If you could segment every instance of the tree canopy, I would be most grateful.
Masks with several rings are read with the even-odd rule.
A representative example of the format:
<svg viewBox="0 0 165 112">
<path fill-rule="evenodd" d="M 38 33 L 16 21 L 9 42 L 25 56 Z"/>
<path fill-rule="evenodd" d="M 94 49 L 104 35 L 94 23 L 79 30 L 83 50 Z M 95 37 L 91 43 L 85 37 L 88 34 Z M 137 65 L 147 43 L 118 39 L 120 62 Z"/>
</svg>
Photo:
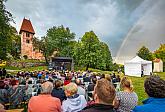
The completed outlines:
<svg viewBox="0 0 165 112">
<path fill-rule="evenodd" d="M 150 50 L 144 46 L 142 46 L 139 50 L 137 54 L 138 56 L 145 60 L 153 61 L 151 60 L 153 60 L 152 52 L 148 51 Z"/>
</svg>

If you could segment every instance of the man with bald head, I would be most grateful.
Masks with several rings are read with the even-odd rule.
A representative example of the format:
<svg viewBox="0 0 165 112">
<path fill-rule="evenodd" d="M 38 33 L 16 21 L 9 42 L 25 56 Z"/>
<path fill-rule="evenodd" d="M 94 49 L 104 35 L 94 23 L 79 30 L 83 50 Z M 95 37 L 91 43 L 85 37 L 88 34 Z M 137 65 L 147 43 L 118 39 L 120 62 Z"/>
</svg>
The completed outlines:
<svg viewBox="0 0 165 112">
<path fill-rule="evenodd" d="M 28 112 L 61 112 L 61 104 L 60 99 L 51 96 L 51 93 L 53 89 L 53 84 L 50 82 L 46 82 L 41 85 L 42 89 L 41 94 L 37 96 L 33 96 L 29 101 L 28 108 Z"/>
</svg>

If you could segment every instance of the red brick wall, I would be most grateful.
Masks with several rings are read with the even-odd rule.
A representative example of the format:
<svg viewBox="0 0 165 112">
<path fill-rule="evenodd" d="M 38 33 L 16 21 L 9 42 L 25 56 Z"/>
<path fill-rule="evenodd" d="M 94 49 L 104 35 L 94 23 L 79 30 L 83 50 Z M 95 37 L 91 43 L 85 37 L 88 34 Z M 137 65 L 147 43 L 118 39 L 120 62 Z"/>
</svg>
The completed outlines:
<svg viewBox="0 0 165 112">
<path fill-rule="evenodd" d="M 22 30 L 21 37 L 21 57 L 23 57 L 25 55 L 29 56 L 28 57 L 28 59 L 38 59 L 43 60 L 44 58 L 42 53 L 41 52 L 33 51 L 32 39 L 34 35 L 30 33 L 29 32 L 29 37 L 26 36 L 26 32 L 23 32 Z M 29 40 L 29 43 L 27 43 L 27 40 Z"/>
</svg>

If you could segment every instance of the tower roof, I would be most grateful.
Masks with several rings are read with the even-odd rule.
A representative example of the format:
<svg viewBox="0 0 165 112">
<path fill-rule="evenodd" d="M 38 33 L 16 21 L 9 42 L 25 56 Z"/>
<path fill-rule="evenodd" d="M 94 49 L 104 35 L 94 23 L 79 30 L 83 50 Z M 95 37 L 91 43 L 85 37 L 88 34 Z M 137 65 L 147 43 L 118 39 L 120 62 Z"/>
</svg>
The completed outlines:
<svg viewBox="0 0 165 112">
<path fill-rule="evenodd" d="M 19 34 L 20 33 L 23 31 L 29 32 L 30 33 L 35 34 L 35 32 L 31 23 L 31 21 L 24 18 L 21 26 Z"/>
</svg>

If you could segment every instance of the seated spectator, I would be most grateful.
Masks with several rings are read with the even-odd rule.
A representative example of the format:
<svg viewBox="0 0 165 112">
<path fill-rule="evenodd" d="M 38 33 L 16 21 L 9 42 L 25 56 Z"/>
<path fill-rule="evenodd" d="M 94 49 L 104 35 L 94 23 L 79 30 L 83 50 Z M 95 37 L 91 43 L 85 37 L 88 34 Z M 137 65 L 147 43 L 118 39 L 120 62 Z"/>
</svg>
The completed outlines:
<svg viewBox="0 0 165 112">
<path fill-rule="evenodd" d="M 34 90 L 33 87 L 35 85 L 32 84 L 32 80 L 29 80 L 28 83 L 27 87 L 26 94 L 29 100 L 32 96 L 33 90 Z"/>
<path fill-rule="evenodd" d="M 6 89 L 5 90 L 5 85 L 4 81 L 0 81 L 0 103 L 4 105 L 4 104 L 8 102 L 8 93 Z"/>
<path fill-rule="evenodd" d="M 87 82 L 91 82 L 91 80 L 89 76 L 89 74 L 87 74 L 83 77 L 83 81 L 84 83 Z"/>
<path fill-rule="evenodd" d="M 127 77 L 123 77 L 121 81 L 121 88 L 124 90 L 120 92 L 117 92 L 115 102 L 114 100 L 114 105 L 117 110 L 117 112 L 131 112 L 132 109 L 136 106 L 138 102 L 138 98 L 137 94 L 133 91 L 133 86 L 131 80 Z"/>
<path fill-rule="evenodd" d="M 65 112 L 76 112 L 80 111 L 85 107 L 87 103 L 83 95 L 81 95 L 77 94 L 78 89 L 76 84 L 74 83 L 69 83 L 69 84 L 65 86 L 65 93 L 67 97 L 67 100 L 63 101 L 62 106 L 62 111 Z"/>
<path fill-rule="evenodd" d="M 3 105 L 0 103 L 0 112 L 6 112 Z"/>
<path fill-rule="evenodd" d="M 164 112 L 165 110 L 165 81 L 158 76 L 153 76 L 155 75 L 151 76 L 147 78 L 146 79 L 144 83 L 145 92 L 146 92 L 149 97 L 149 98 L 143 101 L 143 104 L 145 105 L 136 106 L 133 111 L 134 112 Z"/>
<path fill-rule="evenodd" d="M 53 89 L 53 84 L 50 82 L 46 82 L 41 85 L 42 89 L 41 94 L 37 96 L 33 96 L 29 101 L 28 108 L 28 112 L 61 112 L 61 103 L 59 99 L 51 96 L 51 93 Z"/>
<path fill-rule="evenodd" d="M 112 82 L 111 76 L 109 74 L 105 74 L 105 79 L 106 79 L 110 82 Z"/>
<path fill-rule="evenodd" d="M 86 93 L 84 88 L 82 87 L 81 80 L 80 79 L 76 79 L 75 82 L 77 84 L 78 90 L 77 94 L 82 95 L 85 97 L 85 93 Z"/>
<path fill-rule="evenodd" d="M 59 98 L 61 102 L 66 99 L 66 96 L 62 87 L 63 85 L 62 81 L 60 80 L 56 80 L 55 82 L 55 86 L 54 84 L 55 88 L 54 86 L 52 93 L 50 94 L 54 97 L 55 97 Z"/>
<path fill-rule="evenodd" d="M 120 82 L 120 80 L 121 80 L 119 75 L 117 75 L 116 80 L 116 82 Z"/>
<path fill-rule="evenodd" d="M 64 85 L 66 85 L 70 83 L 71 81 L 68 76 L 66 76 L 64 81 Z"/>
<path fill-rule="evenodd" d="M 105 78 L 105 74 L 102 74 L 100 78 L 100 79 Z"/>
<path fill-rule="evenodd" d="M 19 84 L 18 80 L 11 80 L 11 88 L 10 86 L 8 90 L 9 94 L 9 101 L 11 104 L 13 108 L 16 108 L 24 99 L 24 94 L 25 96 L 24 91 L 22 88 L 22 87 L 19 86 Z"/>
<path fill-rule="evenodd" d="M 115 89 L 111 83 L 107 80 L 103 78 L 103 79 L 98 80 L 96 84 L 94 89 L 94 93 L 93 95 L 95 103 L 84 108 L 81 112 L 115 112 L 112 105 L 113 101 L 115 97 Z"/>
<path fill-rule="evenodd" d="M 88 85 L 87 89 L 88 93 L 88 96 L 92 98 L 92 93 L 94 90 L 95 84 L 96 86 L 97 78 L 95 77 L 92 78 L 92 83 Z"/>
</svg>

